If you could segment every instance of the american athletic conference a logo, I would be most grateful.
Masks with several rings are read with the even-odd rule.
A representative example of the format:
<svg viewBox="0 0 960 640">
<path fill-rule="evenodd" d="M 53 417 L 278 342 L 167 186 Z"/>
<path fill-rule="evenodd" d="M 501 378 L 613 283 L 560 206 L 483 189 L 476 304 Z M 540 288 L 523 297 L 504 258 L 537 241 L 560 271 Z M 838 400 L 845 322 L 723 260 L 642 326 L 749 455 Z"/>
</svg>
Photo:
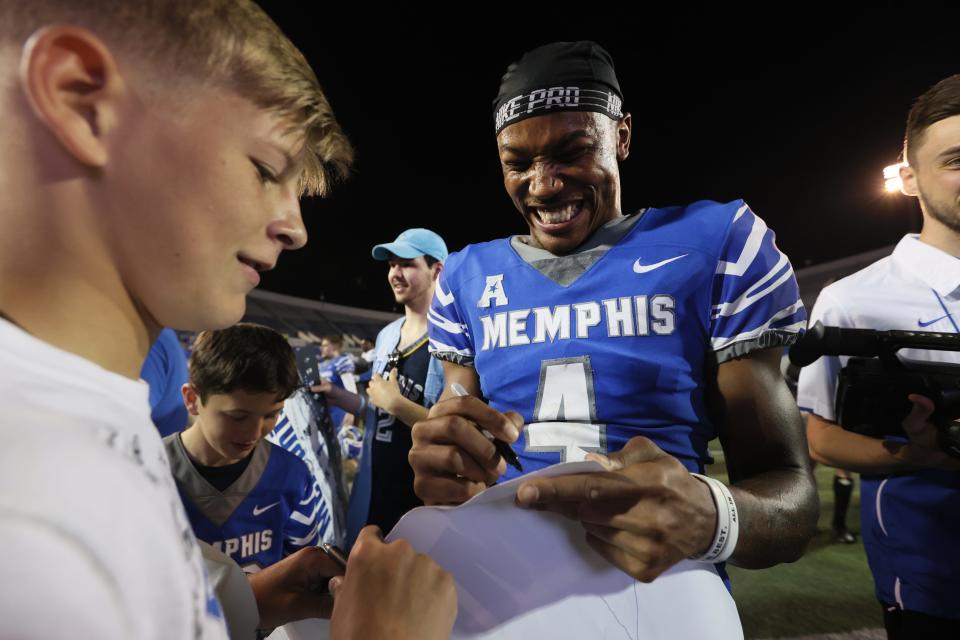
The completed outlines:
<svg viewBox="0 0 960 640">
<path fill-rule="evenodd" d="M 485 308 L 504 306 L 508 304 L 508 298 L 504 289 L 503 282 L 503 273 L 487 276 L 483 292 L 478 302 L 478 307 Z"/>
</svg>

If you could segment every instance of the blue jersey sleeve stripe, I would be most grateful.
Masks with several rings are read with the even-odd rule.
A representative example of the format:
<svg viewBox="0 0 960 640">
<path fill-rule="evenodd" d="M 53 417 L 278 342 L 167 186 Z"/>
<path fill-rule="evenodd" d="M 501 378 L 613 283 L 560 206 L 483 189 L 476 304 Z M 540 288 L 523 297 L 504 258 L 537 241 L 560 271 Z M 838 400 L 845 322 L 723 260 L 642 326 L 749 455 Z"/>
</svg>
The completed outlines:
<svg viewBox="0 0 960 640">
<path fill-rule="evenodd" d="M 455 300 L 453 293 L 445 291 L 446 286 L 443 274 L 441 276 L 438 280 L 435 290 L 434 301 L 434 305 L 442 307 L 450 306 Z"/>
<path fill-rule="evenodd" d="M 311 494 L 303 500 L 299 502 L 300 506 L 306 505 L 315 500 L 320 496 L 321 490 L 314 481 Z"/>
<path fill-rule="evenodd" d="M 767 274 L 761 282 L 749 289 L 732 302 L 725 302 L 715 307 L 714 318 L 736 315 L 751 306 L 763 299 L 786 283 L 794 281 L 794 273 L 785 255 L 775 268 Z M 757 286 L 765 283 L 777 271 L 782 271 L 778 278 L 763 289 L 757 291 Z M 784 265 L 788 268 L 783 270 Z M 786 288 L 790 288 L 788 283 Z"/>
<path fill-rule="evenodd" d="M 748 276 L 747 281 L 753 281 L 753 283 L 741 297 L 752 296 L 772 279 L 781 274 L 785 270 L 792 272 L 792 267 L 785 255 L 778 251 L 772 252 L 770 257 L 777 256 L 777 260 L 773 267 L 768 269 L 762 277 L 755 281 Z M 770 264 L 763 264 L 758 262 L 757 267 L 751 271 L 757 272 L 749 274 L 755 276 Z M 733 279 L 721 279 L 722 282 L 732 283 Z M 728 303 L 731 301 L 727 300 L 724 302 Z"/>
<path fill-rule="evenodd" d="M 308 545 L 315 545 L 318 540 L 321 524 L 317 523 L 306 535 L 301 537 L 293 536 L 287 536 L 287 541 L 292 545 L 300 547 Z"/>
<path fill-rule="evenodd" d="M 340 356 L 335 360 L 334 364 L 338 373 L 349 373 L 355 371 L 355 366 L 353 360 L 347 355 L 345 354 Z"/>
<path fill-rule="evenodd" d="M 290 520 L 306 526 L 312 526 L 320 509 L 321 504 L 319 500 L 312 505 L 311 513 L 307 514 L 295 510 L 290 513 Z"/>
<path fill-rule="evenodd" d="M 428 334 L 430 341 L 430 350 L 437 350 L 468 351 L 472 353 L 472 344 L 469 334 L 466 330 L 456 333 L 445 331 L 439 326 L 433 323 L 428 323 Z"/>
<path fill-rule="evenodd" d="M 456 322 L 449 320 L 438 314 L 432 307 L 428 312 L 428 320 L 430 324 L 450 334 L 461 334 L 465 332 L 465 326 Z"/>
<path fill-rule="evenodd" d="M 442 271 L 438 280 L 434 296 L 428 315 L 429 352 L 434 353 L 445 353 L 468 358 L 472 358 L 474 354 L 472 342 L 468 327 L 462 321 L 458 307 L 455 303 L 455 298 L 447 283 L 447 271 Z"/>
<path fill-rule="evenodd" d="M 459 348 L 431 339 L 428 346 L 430 352 L 433 353 L 439 352 L 448 353 L 454 353 L 465 356 L 473 356 L 475 355 L 472 349 L 468 347 L 464 348 Z"/>
<path fill-rule="evenodd" d="M 714 350 L 723 349 L 736 342 L 755 339 L 764 333 L 773 330 L 792 333 L 801 333 L 806 327 L 806 319 L 801 302 L 798 303 L 782 310 L 776 314 L 768 321 L 754 329 L 731 336 L 715 337 L 711 339 L 711 344 Z"/>
<path fill-rule="evenodd" d="M 440 318 L 458 325 L 461 324 L 459 315 L 455 305 L 451 305 L 445 307 L 439 304 L 439 302 L 435 296 L 432 304 L 428 312 L 428 317 L 433 317 Z"/>
<path fill-rule="evenodd" d="M 453 352 L 463 355 L 473 355 L 474 351 L 471 344 L 466 340 L 461 337 L 444 335 L 440 332 L 435 333 L 431 332 L 431 336 L 428 345 L 428 349 L 432 352 L 442 351 Z"/>
<path fill-rule="evenodd" d="M 722 260 L 717 264 L 717 274 L 738 276 L 744 274 L 752 263 L 761 249 L 765 235 L 768 229 L 762 219 L 753 215 L 750 211 L 747 205 L 743 205 L 738 211 L 735 217 L 730 241 L 732 245 L 738 244 L 739 237 L 746 233 L 746 238 L 737 259 L 733 261 Z M 745 222 L 752 220 L 752 224 L 747 232 Z M 749 211 L 751 215 L 741 222 L 741 218 Z"/>
<path fill-rule="evenodd" d="M 740 220 L 743 215 L 748 212 L 752 213 L 749 207 L 746 203 L 743 203 L 738 209 L 734 217 L 732 222 L 735 223 Z"/>
<path fill-rule="evenodd" d="M 801 300 L 788 297 L 778 300 L 779 304 L 758 306 L 737 316 L 721 318 L 713 324 L 712 338 L 722 339 L 749 332 L 759 328 L 790 324 L 805 319 L 805 312 Z M 775 313 L 770 309 L 776 307 L 781 307 Z"/>
<path fill-rule="evenodd" d="M 713 349 L 729 351 L 733 344 L 747 342 L 768 342 L 761 338 L 766 332 L 776 332 L 782 336 L 803 331 L 806 318 L 794 272 L 789 260 L 776 246 L 774 233 L 745 206 L 739 209 L 732 224 L 723 253 L 718 260 L 711 311 L 710 339 Z M 752 348 L 748 344 L 732 348 L 738 352 L 748 352 Z"/>
<path fill-rule="evenodd" d="M 778 256 L 777 262 L 767 272 L 763 277 L 747 290 L 746 295 L 751 296 L 759 289 L 765 286 L 768 281 L 776 277 L 784 271 L 792 275 L 793 271 L 792 266 L 786 256 L 774 247 L 770 257 L 774 255 Z M 757 268 L 761 268 L 767 265 L 759 264 Z"/>
<path fill-rule="evenodd" d="M 287 524 L 284 528 L 285 547 L 288 554 L 300 547 L 315 544 L 319 541 L 319 537 L 326 525 L 326 520 L 317 517 L 319 512 L 325 509 L 325 503 L 322 499 L 322 493 L 315 478 L 308 476 L 301 491 L 308 496 L 299 502 L 300 507 L 306 506 L 309 510 L 309 514 L 296 509 L 292 510 L 288 518 Z"/>
</svg>

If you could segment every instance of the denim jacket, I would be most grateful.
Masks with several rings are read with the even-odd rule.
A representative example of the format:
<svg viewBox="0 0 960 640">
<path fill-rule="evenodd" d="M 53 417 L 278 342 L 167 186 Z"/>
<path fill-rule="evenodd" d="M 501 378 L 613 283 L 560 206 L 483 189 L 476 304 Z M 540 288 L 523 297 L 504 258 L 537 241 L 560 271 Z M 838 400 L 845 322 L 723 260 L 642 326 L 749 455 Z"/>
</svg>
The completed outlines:
<svg viewBox="0 0 960 640">
<path fill-rule="evenodd" d="M 401 317 L 387 325 L 378 335 L 375 347 L 375 359 L 372 366 L 372 372 L 383 375 L 390 354 L 398 347 L 402 328 L 405 318 Z M 424 406 L 428 408 L 437 402 L 443 390 L 443 376 L 442 363 L 431 356 L 424 386 Z"/>
<path fill-rule="evenodd" d="M 372 485 L 372 443 L 376 428 L 376 407 L 369 403 L 365 415 L 365 425 L 363 449 L 349 502 L 347 518 L 347 547 L 351 547 L 360 530 L 366 523 L 369 508 Z M 387 325 L 378 335 L 375 346 L 375 357 L 372 368 L 372 373 L 383 374 L 391 353 L 398 347 L 402 328 L 405 318 L 401 317 Z M 424 406 L 430 407 L 437 402 L 443 390 L 444 382 L 442 364 L 438 359 L 430 357 L 428 371 L 424 386 Z"/>
</svg>

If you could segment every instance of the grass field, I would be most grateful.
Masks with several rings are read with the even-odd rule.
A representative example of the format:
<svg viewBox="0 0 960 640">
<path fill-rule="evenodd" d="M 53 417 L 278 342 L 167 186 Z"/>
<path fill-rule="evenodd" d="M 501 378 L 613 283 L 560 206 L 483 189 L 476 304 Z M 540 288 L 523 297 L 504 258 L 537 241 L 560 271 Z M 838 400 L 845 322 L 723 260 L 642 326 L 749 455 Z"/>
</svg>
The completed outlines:
<svg viewBox="0 0 960 640">
<path fill-rule="evenodd" d="M 819 530 L 803 558 L 795 563 L 758 571 L 744 570 L 729 566 L 733 590 L 747 639 L 770 638 L 784 638 L 850 631 L 868 628 L 882 628 L 881 612 L 873 593 L 873 586 L 862 544 L 839 544 L 834 542 L 830 524 L 833 510 L 832 469 L 819 466 L 815 472 L 821 504 Z M 859 479 L 848 513 L 847 524 L 854 532 L 859 530 Z M 709 473 L 726 480 L 721 456 L 716 456 L 721 464 L 710 468 Z"/>
</svg>

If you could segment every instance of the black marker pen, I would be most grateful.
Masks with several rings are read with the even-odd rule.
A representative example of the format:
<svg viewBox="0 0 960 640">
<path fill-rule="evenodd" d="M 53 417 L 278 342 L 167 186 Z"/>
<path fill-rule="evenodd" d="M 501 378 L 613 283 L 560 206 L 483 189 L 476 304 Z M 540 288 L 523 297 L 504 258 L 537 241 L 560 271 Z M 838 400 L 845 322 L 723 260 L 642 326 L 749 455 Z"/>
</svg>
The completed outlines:
<svg viewBox="0 0 960 640">
<path fill-rule="evenodd" d="M 516 453 L 509 444 L 495 437 L 485 429 L 481 429 L 481 432 L 493 442 L 496 450 L 503 458 L 506 462 L 521 472 L 523 472 L 522 466 Z M 452 383 L 450 386 L 451 391 L 458 397 L 464 397 L 469 395 L 465 388 L 458 383 Z"/>
</svg>

